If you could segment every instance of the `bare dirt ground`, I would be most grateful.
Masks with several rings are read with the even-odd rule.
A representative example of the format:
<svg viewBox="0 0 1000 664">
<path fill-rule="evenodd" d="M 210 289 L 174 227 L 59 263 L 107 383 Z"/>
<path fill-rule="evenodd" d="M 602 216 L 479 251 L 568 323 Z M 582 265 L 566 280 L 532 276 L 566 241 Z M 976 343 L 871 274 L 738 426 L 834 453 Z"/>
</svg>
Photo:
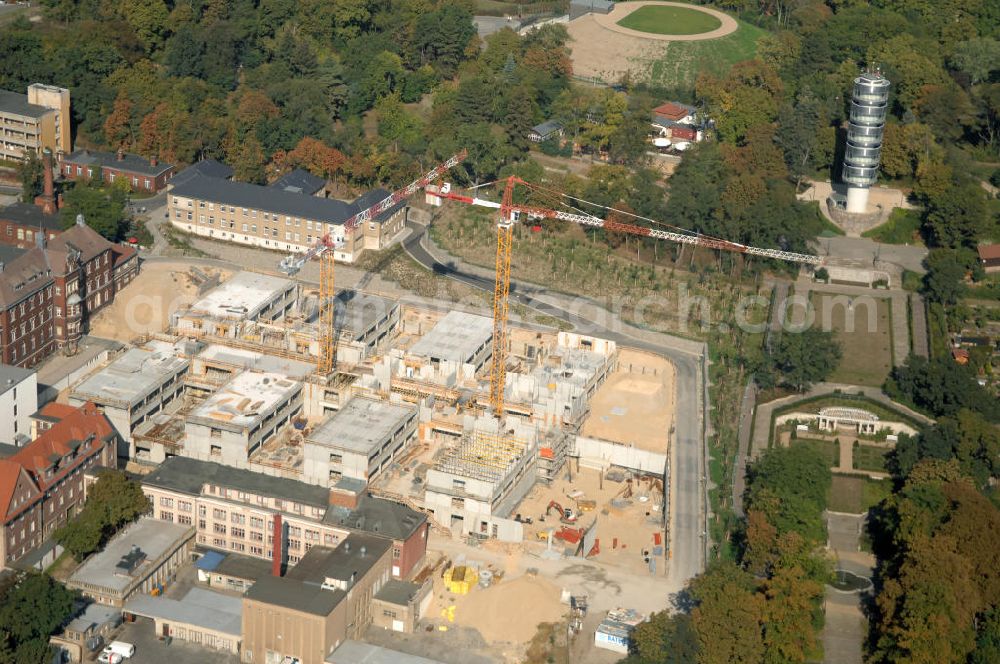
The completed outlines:
<svg viewBox="0 0 1000 664">
<path fill-rule="evenodd" d="M 627 491 L 625 483 L 604 479 L 601 472 L 584 467 L 577 469 L 574 464 L 571 481 L 565 474 L 550 486 L 538 483 L 517 508 L 517 512 L 534 520 L 533 524 L 525 526 L 525 541 L 538 542 L 551 529 L 558 530 L 564 526 L 554 509 L 551 515 L 545 515 L 550 501 L 555 500 L 560 506 L 574 510 L 580 516 L 572 528 L 588 527 L 597 522 L 600 553 L 590 559 L 595 562 L 623 567 L 636 574 L 648 574 L 650 570 L 642 551 L 650 551 L 654 545 L 654 532 L 663 536 L 661 504 L 662 489 L 650 492 L 646 483 L 633 483 L 633 494 L 624 507 L 614 507 L 610 501 Z M 596 510 L 580 511 L 577 500 L 596 500 Z M 560 550 L 568 545 L 558 539 L 553 539 L 553 548 Z M 661 559 L 657 564 L 657 575 L 662 576 L 666 571 Z"/>
<path fill-rule="evenodd" d="M 619 351 L 619 367 L 597 391 L 591 401 L 591 412 L 580 431 L 582 435 L 634 446 L 638 448 L 666 454 L 668 450 L 669 430 L 673 424 L 676 384 L 674 367 L 666 358 L 635 350 L 625 349 Z"/>
<path fill-rule="evenodd" d="M 131 342 L 136 336 L 164 331 L 168 327 L 171 314 L 183 306 L 194 302 L 198 296 L 198 286 L 189 266 L 170 263 L 145 263 L 134 281 L 115 297 L 113 304 L 100 311 L 90 324 L 90 334 L 123 342 Z M 200 268 L 204 274 L 211 276 L 219 273 L 223 280 L 231 276 L 229 272 L 213 268 Z"/>
<path fill-rule="evenodd" d="M 466 595 L 450 594 L 438 573 L 434 579 L 434 597 L 426 615 L 432 621 L 446 626 L 448 634 L 444 638 L 453 638 L 466 642 L 465 646 L 471 650 L 481 648 L 505 662 L 521 662 L 527 646 L 541 623 L 561 621 L 569 608 L 560 603 L 561 588 L 547 579 L 531 575 L 521 575 L 513 578 L 506 576 L 485 589 L 477 585 Z M 482 639 L 463 637 L 463 631 L 476 630 Z"/>
<path fill-rule="evenodd" d="M 567 28 L 571 38 L 570 47 L 574 74 L 585 77 L 594 77 L 609 81 L 616 81 L 626 74 L 642 77 L 648 72 L 651 62 L 660 58 L 664 53 L 665 45 L 671 41 L 694 41 L 718 38 L 734 32 L 738 27 L 736 21 L 722 12 L 680 3 L 629 2 L 617 4 L 609 15 L 587 14 L 568 23 Z M 640 7 L 648 4 L 677 5 L 710 13 L 722 21 L 720 28 L 707 33 L 692 35 L 658 35 L 641 32 L 618 26 L 617 22 Z"/>
</svg>

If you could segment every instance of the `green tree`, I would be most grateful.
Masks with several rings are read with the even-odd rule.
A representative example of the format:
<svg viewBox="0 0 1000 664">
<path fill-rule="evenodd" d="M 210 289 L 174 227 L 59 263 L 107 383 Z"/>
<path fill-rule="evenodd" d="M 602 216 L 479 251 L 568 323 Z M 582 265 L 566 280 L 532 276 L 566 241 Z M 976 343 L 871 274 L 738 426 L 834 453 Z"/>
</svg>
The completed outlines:
<svg viewBox="0 0 1000 664">
<path fill-rule="evenodd" d="M 122 471 L 106 470 L 100 473 L 97 480 L 88 490 L 87 499 L 81 512 L 72 520 L 55 532 L 55 538 L 78 560 L 82 560 L 99 548 L 122 527 L 150 511 L 151 504 L 143 492 L 139 483 L 129 479 Z"/>
<path fill-rule="evenodd" d="M 4 661 L 13 664 L 47 664 L 52 660 L 48 639 L 69 617 L 73 609 L 75 594 L 45 574 L 30 573 L 18 578 L 15 585 L 7 590 L 0 603 L 0 654 Z"/>
<path fill-rule="evenodd" d="M 951 57 L 951 61 L 958 70 L 968 75 L 970 81 L 974 84 L 988 80 L 993 72 L 997 71 L 1000 66 L 1000 42 L 995 39 L 986 37 L 980 37 L 956 44 L 955 50 Z"/>
<path fill-rule="evenodd" d="M 884 387 L 886 393 L 895 399 L 911 404 L 937 417 L 955 415 L 963 409 L 975 410 L 991 422 L 1000 422 L 1000 403 L 985 389 L 976 382 L 976 377 L 969 365 L 958 365 L 949 356 L 933 358 L 929 360 L 916 356 L 910 356 L 904 365 L 893 369 Z"/>
<path fill-rule="evenodd" d="M 801 392 L 806 391 L 812 384 L 822 381 L 836 369 L 842 357 L 842 348 L 835 338 L 833 332 L 825 331 L 815 328 L 809 328 L 798 333 L 790 330 L 782 333 L 769 354 L 770 365 L 779 382 L 790 386 Z"/>
<path fill-rule="evenodd" d="M 667 610 L 653 613 L 648 620 L 640 624 L 633 633 L 632 638 L 636 651 L 633 656 L 625 660 L 622 664 L 687 664 L 698 661 L 698 636 L 694 628 L 692 617 L 685 613 L 673 614 Z"/>
<path fill-rule="evenodd" d="M 823 513 L 826 507 L 826 494 L 832 482 L 832 477 L 829 464 L 822 454 L 813 448 L 801 445 L 771 448 L 748 469 L 747 509 L 760 511 L 774 527 L 778 535 L 793 532 L 815 545 L 826 541 L 826 529 Z"/>
<path fill-rule="evenodd" d="M 42 160 L 37 155 L 34 151 L 29 151 L 26 159 L 18 165 L 18 171 L 21 182 L 22 190 L 21 198 L 24 203 L 32 203 L 37 195 L 42 194 L 44 176 Z"/>
<path fill-rule="evenodd" d="M 931 301 L 949 305 L 956 304 L 965 293 L 966 289 L 964 281 L 969 270 L 968 259 L 964 252 L 951 249 L 935 249 L 930 252 L 925 260 L 927 271 L 923 278 L 923 293 Z"/>
<path fill-rule="evenodd" d="M 60 219 L 64 228 L 70 228 L 76 222 L 78 215 L 82 215 L 87 225 L 109 240 L 116 241 L 120 238 L 126 220 L 124 210 L 127 198 L 127 184 L 115 185 L 105 187 L 96 182 L 86 182 L 80 181 L 64 193 L 64 204 L 60 211 Z"/>
<path fill-rule="evenodd" d="M 763 662 L 764 648 L 762 633 L 763 601 L 755 592 L 753 577 L 731 562 L 724 561 L 716 563 L 691 583 L 690 592 L 696 604 L 691 613 L 699 643 L 697 660 L 698 664 L 755 664 Z"/>
</svg>

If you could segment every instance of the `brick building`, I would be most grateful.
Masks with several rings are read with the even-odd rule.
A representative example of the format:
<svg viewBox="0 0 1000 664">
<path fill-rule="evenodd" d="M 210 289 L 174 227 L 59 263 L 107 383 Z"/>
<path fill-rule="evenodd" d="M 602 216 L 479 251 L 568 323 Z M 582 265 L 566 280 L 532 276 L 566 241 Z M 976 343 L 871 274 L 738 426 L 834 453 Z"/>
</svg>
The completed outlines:
<svg viewBox="0 0 1000 664">
<path fill-rule="evenodd" d="M 125 179 L 132 191 L 157 192 L 163 190 L 175 172 L 174 165 L 160 162 L 155 158 L 148 159 L 122 151 L 115 153 L 83 149 L 75 151 L 62 157 L 59 167 L 61 175 L 68 180 L 97 180 L 110 184 Z"/>
<path fill-rule="evenodd" d="M 337 548 L 315 547 L 285 576 L 268 576 L 260 578 L 243 596 L 241 662 L 298 662 L 302 664 L 323 664 L 328 656 L 346 639 L 359 639 L 372 621 L 372 599 L 389 581 L 389 543 L 381 538 L 353 533 Z"/>
<path fill-rule="evenodd" d="M 3 363 L 26 367 L 35 365 L 59 347 L 76 343 L 85 331 L 88 318 L 112 301 L 116 292 L 130 282 L 138 272 L 138 256 L 134 249 L 115 245 L 81 222 L 46 242 L 44 238 L 36 238 L 36 246 L 25 251 L 8 246 L 0 255 L 0 359 Z"/>
<path fill-rule="evenodd" d="M 314 485 L 184 457 L 171 457 L 143 479 L 143 489 L 152 502 L 156 519 L 197 527 L 196 543 L 201 546 L 273 561 L 274 553 L 274 520 L 281 517 L 283 547 L 288 565 L 293 566 L 314 546 L 337 547 L 350 533 L 369 533 L 387 539 L 391 544 L 390 562 L 392 575 L 397 578 L 407 578 L 425 557 L 427 542 L 427 519 L 425 515 L 399 504 L 367 495 L 355 496 L 343 505 L 332 504 L 334 491 Z"/>
<path fill-rule="evenodd" d="M 3 534 L 0 540 L 0 558 L 5 566 L 9 566 L 37 547 L 79 510 L 85 498 L 84 473 L 99 467 L 115 467 L 116 458 L 117 434 L 109 422 L 94 404 L 86 404 L 59 421 L 15 454 L 0 461 L 0 510 L 3 514 Z"/>
</svg>

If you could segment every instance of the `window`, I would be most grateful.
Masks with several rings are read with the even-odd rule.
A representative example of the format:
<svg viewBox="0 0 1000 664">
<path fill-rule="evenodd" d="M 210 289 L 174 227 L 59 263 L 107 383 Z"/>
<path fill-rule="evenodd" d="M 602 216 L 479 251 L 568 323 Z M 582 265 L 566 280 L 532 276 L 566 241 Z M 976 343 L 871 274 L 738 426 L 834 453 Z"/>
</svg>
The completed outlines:
<svg viewBox="0 0 1000 664">
<path fill-rule="evenodd" d="M 188 526 L 192 525 L 192 520 L 191 516 L 182 514 L 178 515 L 177 522 L 182 525 L 188 525 Z"/>
<path fill-rule="evenodd" d="M 251 516 L 250 519 L 250 527 L 253 528 L 262 529 L 264 524 L 264 518 Z"/>
<path fill-rule="evenodd" d="M 221 429 L 215 428 L 214 427 L 210 429 L 210 438 L 217 439 L 222 438 L 222 433 Z"/>
<path fill-rule="evenodd" d="M 221 446 L 215 445 L 210 445 L 210 452 L 211 456 L 221 457 Z"/>
<path fill-rule="evenodd" d="M 263 542 L 264 538 L 263 539 L 263 534 L 259 532 L 251 531 L 249 539 L 252 541 Z"/>
<path fill-rule="evenodd" d="M 178 501 L 178 510 L 181 512 L 192 512 L 192 503 L 185 501 Z"/>
<path fill-rule="evenodd" d="M 395 619 L 397 616 L 396 612 L 391 610 L 387 609 L 383 610 L 383 615 L 388 618 Z"/>
<path fill-rule="evenodd" d="M 172 512 L 167 512 L 165 511 L 160 513 L 160 519 L 166 521 L 173 522 L 174 516 Z"/>
<path fill-rule="evenodd" d="M 331 453 L 330 455 L 329 462 L 338 464 L 342 463 L 343 459 L 342 454 Z"/>
<path fill-rule="evenodd" d="M 401 556 L 402 551 L 401 547 L 395 546 L 394 546 L 392 551 L 393 557 L 393 559 L 399 559 Z"/>
<path fill-rule="evenodd" d="M 233 512 L 231 515 L 230 519 L 233 524 L 244 525 L 246 520 L 246 518 L 244 514 Z M 240 498 L 244 498 L 242 492 L 240 492 Z"/>
<path fill-rule="evenodd" d="M 288 545 L 289 549 L 299 550 L 302 548 L 302 544 L 300 540 L 288 539 Z"/>
<path fill-rule="evenodd" d="M 233 527 L 230 531 L 231 536 L 233 537 L 242 539 L 245 538 L 245 529 L 237 527 Z"/>
<path fill-rule="evenodd" d="M 222 509 L 215 508 L 213 511 L 213 518 L 219 520 L 225 520 L 227 517 L 227 512 Z"/>
<path fill-rule="evenodd" d="M 165 507 L 172 508 L 174 505 L 174 499 L 167 497 L 160 497 L 159 502 L 160 506 Z"/>
<path fill-rule="evenodd" d="M 227 529 L 226 525 L 219 523 L 215 523 L 213 526 L 213 530 L 215 533 L 224 535 L 227 533 Z"/>
</svg>

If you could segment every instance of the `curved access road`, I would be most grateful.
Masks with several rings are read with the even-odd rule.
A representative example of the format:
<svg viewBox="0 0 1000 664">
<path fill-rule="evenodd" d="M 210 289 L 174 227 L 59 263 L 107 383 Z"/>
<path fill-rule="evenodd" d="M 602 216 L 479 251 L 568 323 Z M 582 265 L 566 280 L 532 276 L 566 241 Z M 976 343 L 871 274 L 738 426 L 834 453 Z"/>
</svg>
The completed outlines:
<svg viewBox="0 0 1000 664">
<path fill-rule="evenodd" d="M 707 510 L 705 419 L 707 396 L 704 379 L 705 344 L 640 329 L 630 325 L 588 298 L 563 296 L 526 282 L 511 280 L 510 300 L 539 312 L 569 322 L 577 332 L 612 340 L 619 344 L 652 352 L 669 358 L 676 368 L 678 385 L 674 434 L 670 452 L 670 526 L 668 536 L 671 552 L 668 564 L 668 578 L 673 592 L 680 591 L 689 580 L 703 571 L 709 544 L 706 534 Z M 456 281 L 490 292 L 495 288 L 492 271 L 464 263 L 434 246 L 422 224 L 408 221 L 409 235 L 402 241 L 405 251 L 424 267 Z"/>
</svg>

